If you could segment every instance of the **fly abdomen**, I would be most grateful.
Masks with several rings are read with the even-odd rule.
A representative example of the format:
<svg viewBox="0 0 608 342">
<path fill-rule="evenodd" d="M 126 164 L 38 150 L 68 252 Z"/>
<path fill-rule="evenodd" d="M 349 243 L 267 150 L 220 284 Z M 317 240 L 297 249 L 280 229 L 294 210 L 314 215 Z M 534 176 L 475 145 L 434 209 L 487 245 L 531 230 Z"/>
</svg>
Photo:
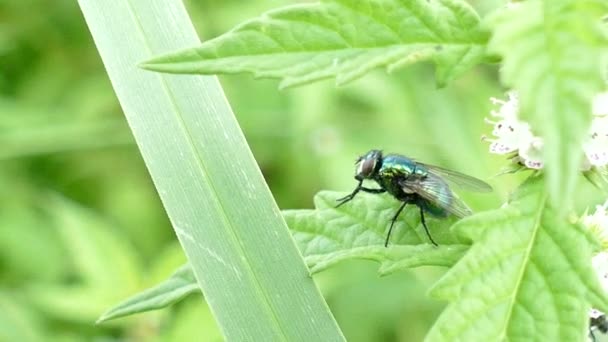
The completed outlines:
<svg viewBox="0 0 608 342">
<path fill-rule="evenodd" d="M 435 217 L 442 218 L 446 218 L 449 214 L 449 212 L 443 208 L 429 201 L 422 198 L 420 198 L 418 203 L 415 204 L 419 205 L 426 212 L 430 214 Z"/>
</svg>

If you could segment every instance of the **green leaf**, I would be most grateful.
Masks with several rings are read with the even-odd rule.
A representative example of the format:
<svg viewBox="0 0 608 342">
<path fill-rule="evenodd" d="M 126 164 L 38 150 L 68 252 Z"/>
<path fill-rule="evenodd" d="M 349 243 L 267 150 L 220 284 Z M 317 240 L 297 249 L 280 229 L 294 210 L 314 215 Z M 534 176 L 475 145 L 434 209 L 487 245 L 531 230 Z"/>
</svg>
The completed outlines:
<svg viewBox="0 0 608 342">
<path fill-rule="evenodd" d="M 431 290 L 431 296 L 451 301 L 427 336 L 427 341 L 498 341 L 522 339 L 540 341 L 583 341 L 587 335 L 588 312 L 591 306 L 603 310 L 608 310 L 608 300 L 591 265 L 592 252 L 599 246 L 590 237 L 590 233 L 580 225 L 562 220 L 553 208 L 548 205 L 542 179 L 532 179 L 522 185 L 509 205 L 498 210 L 482 213 L 463 220 L 453 226 L 456 232 L 475 241 L 467 253 Z"/>
<path fill-rule="evenodd" d="M 124 231 L 120 230 L 99 214 L 61 195 L 52 193 L 41 197 L 41 206 L 47 215 L 45 224 L 57 230 L 69 257 L 70 264 L 79 276 L 68 284 L 44 283 L 30 282 L 24 289 L 32 304 L 48 315 L 65 320 L 89 323 L 97 318 L 100 311 L 107 307 L 108 303 L 112 303 L 139 288 L 142 269 L 141 261 L 131 245 L 124 235 Z"/>
<path fill-rule="evenodd" d="M 281 340 L 321 340 L 342 341 L 343 337 L 306 268 L 247 144 L 217 79 L 212 77 L 188 77 L 156 74 L 138 69 L 136 64 L 155 55 L 200 43 L 181 0 L 120 0 L 112 1 L 78 0 L 113 86 L 155 186 L 205 297 L 226 340 L 253 340 L 258 341 Z"/>
<path fill-rule="evenodd" d="M 258 18 L 248 21 L 219 37 L 204 43 L 198 47 L 183 50 L 146 61 L 142 66 L 146 69 L 171 73 L 208 74 L 249 72 L 257 77 L 282 79 L 281 88 L 305 84 L 322 79 L 335 77 L 339 86 L 362 76 L 373 68 L 384 67 L 390 72 L 398 68 L 420 61 L 433 60 L 437 66 L 437 81 L 441 86 L 483 61 L 487 36 L 481 29 L 478 15 L 466 2 L 458 0 L 324 0 L 319 3 L 295 5 L 268 12 Z"/>
<path fill-rule="evenodd" d="M 0 97 L 0 143 L 3 147 L 0 153 L 0 160 L 36 155 L 70 151 L 105 148 L 111 146 L 121 146 L 133 144 L 133 140 L 124 121 L 111 118 L 106 118 L 92 121 L 76 120 L 72 117 L 66 117 L 50 110 L 43 110 L 37 107 L 31 108 Z"/>
<path fill-rule="evenodd" d="M 600 25 L 600 18 L 606 14 L 606 1 L 555 0 L 518 2 L 500 11 L 492 17 L 493 35 L 489 43 L 489 50 L 500 54 L 503 58 L 501 77 L 505 84 L 517 90 L 520 97 L 522 118 L 530 122 L 534 131 L 544 138 L 544 159 L 547 171 L 547 180 L 551 203 L 558 209 L 567 209 L 575 187 L 577 174 L 581 165 L 582 143 L 587 134 L 592 115 L 591 104 L 592 97 L 604 89 L 605 84 L 602 78 L 602 58 L 608 46 L 608 40 Z"/>
<path fill-rule="evenodd" d="M 39 312 L 33 309 L 27 302 L 22 300 L 14 291 L 8 291 L 4 289 L 0 289 L 0 341 L 40 341 L 49 340 L 48 332 L 45 326 L 44 321 Z"/>
<path fill-rule="evenodd" d="M 90 326 L 109 305 L 116 302 L 125 296 L 124 290 L 118 286 L 113 290 L 116 292 L 110 292 L 106 289 L 84 284 L 55 284 L 33 283 L 25 287 L 24 291 L 29 300 L 31 306 L 48 317 L 58 320 Z"/>
<path fill-rule="evenodd" d="M 406 207 L 394 227 L 389 247 L 384 247 L 385 238 L 391 219 L 399 206 L 399 202 L 387 196 L 361 194 L 354 200 L 336 209 L 336 199 L 345 194 L 326 191 L 322 191 L 315 196 L 315 210 L 285 210 L 283 214 L 312 273 L 319 272 L 341 261 L 349 259 L 366 259 L 380 262 L 380 274 L 385 275 L 399 270 L 427 265 L 440 266 L 451 266 L 459 260 L 469 247 L 468 242 L 460 241 L 450 232 L 449 228 L 454 222 L 455 218 L 441 219 L 427 218 L 427 224 L 435 240 L 439 243 L 438 247 L 431 245 L 421 225 L 418 208 L 414 206 Z M 153 288 L 132 297 L 107 312 L 99 321 L 120 317 L 140 312 L 162 308 L 182 299 L 174 293 L 174 287 L 187 288 L 195 283 L 190 266 L 183 266 L 173 277 Z M 160 302 L 167 296 L 172 299 Z M 178 281 L 173 280 L 177 275 Z"/>
<path fill-rule="evenodd" d="M 71 260 L 81 277 L 80 281 L 95 288 L 122 295 L 135 289 L 139 286 L 139 278 L 143 268 L 137 255 L 132 246 L 121 231 L 97 213 L 69 199 L 58 194 L 48 194 L 43 203 L 44 207 L 50 217 L 49 222 L 55 226 L 60 235 L 69 254 Z M 120 288 L 115 287 L 117 283 L 121 284 Z"/>
<path fill-rule="evenodd" d="M 284 211 L 285 218 L 312 273 L 321 271 L 343 260 L 356 258 L 374 260 L 380 262 L 380 274 L 387 274 L 400 269 L 416 267 L 426 265 L 451 266 L 462 256 L 468 247 L 468 243 L 457 239 L 449 230 L 455 219 L 436 219 L 428 217 L 427 222 L 430 232 L 439 246 L 433 246 L 429 241 L 420 222 L 419 209 L 413 205 L 407 206 L 394 226 L 388 249 L 384 244 L 391 220 L 401 203 L 386 195 L 374 195 L 360 194 L 356 199 L 336 209 L 336 199 L 345 194 L 324 191 L 315 196 L 315 210 L 290 210 Z"/>
<path fill-rule="evenodd" d="M 142 312 L 163 308 L 171 305 L 179 301 L 189 294 L 200 290 L 197 283 L 191 268 L 189 265 L 184 265 L 177 270 L 170 278 L 155 286 L 127 299 L 106 312 L 98 319 L 97 323 Z"/>
</svg>

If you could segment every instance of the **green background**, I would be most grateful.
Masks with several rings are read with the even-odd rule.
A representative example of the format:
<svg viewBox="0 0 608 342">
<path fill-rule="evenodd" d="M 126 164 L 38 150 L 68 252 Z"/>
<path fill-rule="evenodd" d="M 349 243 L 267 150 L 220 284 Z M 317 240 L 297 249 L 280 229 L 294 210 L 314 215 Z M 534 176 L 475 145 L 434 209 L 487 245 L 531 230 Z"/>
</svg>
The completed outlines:
<svg viewBox="0 0 608 342">
<path fill-rule="evenodd" d="M 211 341 L 222 340 L 211 314 L 198 294 L 167 310 L 139 315 L 95 326 L 94 322 L 101 313 L 121 300 L 164 279 L 185 260 L 139 154 L 75 0 L 0 0 L 0 193 L 0 341 L 108 341 L 117 340 L 156 341 Z M 284 91 L 277 90 L 278 82 L 242 76 L 222 76 L 220 80 L 251 147 L 278 204 L 283 209 L 312 207 L 312 195 L 323 189 L 349 191 L 355 185 L 353 163 L 357 156 L 375 147 L 451 168 L 489 181 L 495 188 L 493 195 L 460 194 L 475 211 L 495 208 L 503 202 L 522 176 L 495 176 L 506 163 L 503 157 L 488 154 L 488 144 L 479 138 L 492 130 L 483 120 L 492 108 L 489 97 L 505 97 L 497 79 L 497 66 L 478 66 L 445 89 L 436 89 L 433 68 L 425 63 L 388 75 L 380 69 L 347 86 L 335 88 L 332 80 Z M 420 341 L 445 304 L 425 297 L 425 291 L 444 271 L 440 268 L 423 268 L 379 278 L 374 262 L 350 261 L 314 276 L 348 341 Z M 221 1 L 191 0 L 186 3 L 202 40 L 213 38 L 247 18 L 296 1 L 284 0 Z M 480 13 L 488 13 L 499 1 L 471 1 Z M 592 203 L 588 198 L 579 207 Z"/>
</svg>

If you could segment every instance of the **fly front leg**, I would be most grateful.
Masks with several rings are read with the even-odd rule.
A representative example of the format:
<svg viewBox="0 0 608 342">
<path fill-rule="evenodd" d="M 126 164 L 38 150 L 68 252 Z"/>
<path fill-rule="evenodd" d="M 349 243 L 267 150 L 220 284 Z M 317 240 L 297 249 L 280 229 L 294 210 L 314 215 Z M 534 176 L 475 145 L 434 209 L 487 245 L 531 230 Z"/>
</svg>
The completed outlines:
<svg viewBox="0 0 608 342">
<path fill-rule="evenodd" d="M 338 199 L 336 200 L 339 202 L 337 206 L 336 204 L 336 208 L 337 208 L 346 203 L 352 200 L 357 194 L 360 190 L 361 190 L 363 181 L 361 180 L 351 194 L 348 195 Z"/>
<path fill-rule="evenodd" d="M 369 193 L 378 194 L 386 192 L 386 190 L 384 189 L 376 189 L 366 188 L 362 186 L 363 181 L 361 180 L 357 186 L 353 191 L 352 193 L 344 197 L 338 199 L 336 200 L 340 203 L 335 207 L 337 208 L 346 203 L 350 201 L 361 191 Z"/>
</svg>

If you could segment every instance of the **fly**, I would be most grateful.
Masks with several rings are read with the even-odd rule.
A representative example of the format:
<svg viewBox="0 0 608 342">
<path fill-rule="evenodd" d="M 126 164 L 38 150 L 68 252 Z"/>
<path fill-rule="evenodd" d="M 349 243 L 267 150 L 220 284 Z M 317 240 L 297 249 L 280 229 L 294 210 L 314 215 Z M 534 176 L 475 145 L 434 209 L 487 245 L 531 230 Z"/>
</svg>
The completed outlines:
<svg viewBox="0 0 608 342">
<path fill-rule="evenodd" d="M 425 213 L 442 218 L 451 214 L 461 218 L 472 214 L 471 209 L 452 192 L 448 182 L 461 188 L 472 191 L 481 192 L 492 192 L 492 187 L 479 179 L 451 170 L 415 161 L 410 158 L 396 154 L 383 155 L 381 150 L 372 150 L 357 159 L 355 179 L 359 182 L 356 188 L 348 195 L 339 199 L 338 207 L 350 201 L 361 191 L 369 193 L 378 194 L 387 192 L 402 203 L 392 219 L 385 241 L 385 247 L 388 246 L 391 233 L 395 222 L 406 205 L 413 204 L 419 208 L 421 222 L 430 241 L 433 245 L 437 246 L 430 233 L 425 221 Z M 380 188 L 367 188 L 363 186 L 363 180 L 374 180 Z"/>
</svg>

